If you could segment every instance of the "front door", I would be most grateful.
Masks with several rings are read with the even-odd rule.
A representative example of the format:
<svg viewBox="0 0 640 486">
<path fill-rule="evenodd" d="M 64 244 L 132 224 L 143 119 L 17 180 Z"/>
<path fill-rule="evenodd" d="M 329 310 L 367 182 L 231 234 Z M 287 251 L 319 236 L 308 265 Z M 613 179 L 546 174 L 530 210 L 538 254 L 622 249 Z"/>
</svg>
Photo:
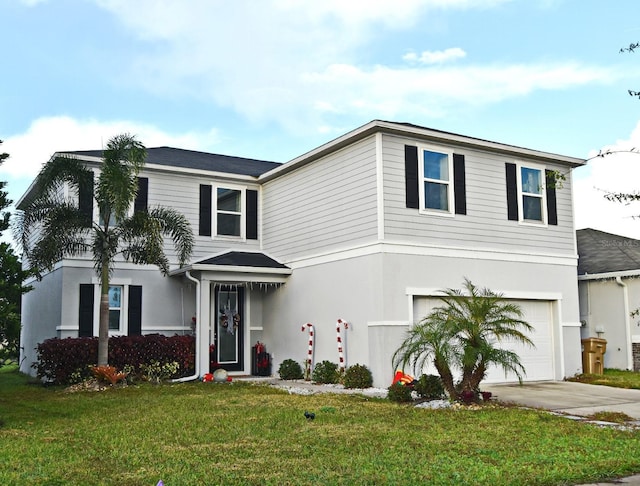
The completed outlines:
<svg viewBox="0 0 640 486">
<path fill-rule="evenodd" d="M 215 291 L 215 306 L 210 315 L 215 317 L 215 323 L 212 327 L 213 334 L 212 339 L 214 346 L 211 359 L 211 368 L 222 368 L 228 371 L 244 371 L 244 327 L 245 322 L 244 315 L 244 288 L 232 286 L 216 286 Z"/>
</svg>

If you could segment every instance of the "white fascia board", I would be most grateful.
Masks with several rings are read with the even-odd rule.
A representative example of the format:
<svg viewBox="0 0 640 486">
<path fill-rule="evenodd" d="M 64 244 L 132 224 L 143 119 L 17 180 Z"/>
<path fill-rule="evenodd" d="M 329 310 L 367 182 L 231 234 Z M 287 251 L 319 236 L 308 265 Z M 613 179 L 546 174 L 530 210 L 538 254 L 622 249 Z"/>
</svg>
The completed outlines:
<svg viewBox="0 0 640 486">
<path fill-rule="evenodd" d="M 640 269 L 633 270 L 610 272 L 600 273 L 594 274 L 590 274 L 578 275 L 578 281 L 599 280 L 614 279 L 618 277 L 640 277 Z"/>
<path fill-rule="evenodd" d="M 542 253 L 533 254 L 525 252 L 519 252 L 491 249 L 477 249 L 458 247 L 443 247 L 419 244 L 409 244 L 400 242 L 390 243 L 374 242 L 357 246 L 305 257 L 283 261 L 286 265 L 294 269 L 380 253 L 401 254 L 421 256 L 429 256 L 472 259 L 477 260 L 492 260 L 512 262 L 562 265 L 577 267 L 577 255 Z"/>
<path fill-rule="evenodd" d="M 377 132 L 388 133 L 405 137 L 447 144 L 453 144 L 474 149 L 485 150 L 520 157 L 524 157 L 541 161 L 558 163 L 573 167 L 581 166 L 587 163 L 585 159 L 550 153 L 471 137 L 427 128 L 378 120 L 374 120 L 347 133 L 289 161 L 263 174 L 258 178 L 260 182 L 266 182 L 346 146 Z"/>
<path fill-rule="evenodd" d="M 452 143 L 473 148 L 509 154 L 542 160 L 549 162 L 555 162 L 565 164 L 574 167 L 582 166 L 586 163 L 585 159 L 562 155 L 500 143 L 447 132 L 413 126 L 409 126 L 388 122 L 379 121 L 378 125 L 386 131 L 406 136 L 422 138 L 426 140 L 435 141 L 450 144 Z"/>
<path fill-rule="evenodd" d="M 149 170 L 172 173 L 176 173 L 190 175 L 204 176 L 208 178 L 215 178 L 219 180 L 226 180 L 257 183 L 257 177 L 255 176 L 214 171 L 209 171 L 201 169 L 195 169 L 161 165 L 148 163 L 144 165 L 143 170 Z"/>
</svg>

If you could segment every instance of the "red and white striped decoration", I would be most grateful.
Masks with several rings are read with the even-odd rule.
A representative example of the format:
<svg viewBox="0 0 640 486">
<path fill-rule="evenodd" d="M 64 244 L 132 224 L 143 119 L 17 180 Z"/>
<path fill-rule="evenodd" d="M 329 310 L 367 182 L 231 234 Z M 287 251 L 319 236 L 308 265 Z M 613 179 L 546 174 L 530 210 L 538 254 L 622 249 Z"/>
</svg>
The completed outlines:
<svg viewBox="0 0 640 486">
<path fill-rule="evenodd" d="M 309 332 L 308 350 L 308 354 L 306 362 L 305 371 L 305 380 L 311 379 L 310 378 L 311 371 L 313 367 L 313 362 L 314 340 L 314 327 L 312 323 L 307 323 L 302 326 L 302 332 L 304 332 L 307 328 Z"/>
<path fill-rule="evenodd" d="M 342 319 L 338 319 L 336 328 L 337 334 L 337 339 L 339 358 L 339 369 L 341 373 L 345 371 L 346 367 L 346 363 L 344 355 L 343 342 L 341 334 L 341 326 L 344 325 L 345 330 L 348 329 L 348 323 Z"/>
</svg>

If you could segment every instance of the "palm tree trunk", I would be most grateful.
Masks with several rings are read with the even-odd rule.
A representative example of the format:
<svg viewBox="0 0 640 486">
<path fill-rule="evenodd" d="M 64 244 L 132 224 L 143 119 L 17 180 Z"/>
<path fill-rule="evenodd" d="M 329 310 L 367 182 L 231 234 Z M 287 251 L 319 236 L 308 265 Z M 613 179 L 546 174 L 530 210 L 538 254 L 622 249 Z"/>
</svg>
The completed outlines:
<svg viewBox="0 0 640 486">
<path fill-rule="evenodd" d="M 101 292 L 100 297 L 99 320 L 98 347 L 98 366 L 104 366 L 108 365 L 108 351 L 109 329 L 109 264 L 103 261 L 101 272 Z"/>
<path fill-rule="evenodd" d="M 449 366 L 445 359 L 443 363 L 439 360 L 435 359 L 434 362 L 435 367 L 439 374 L 440 375 L 443 386 L 445 389 L 451 400 L 455 400 L 459 399 L 458 392 L 455 387 L 453 376 Z"/>
</svg>

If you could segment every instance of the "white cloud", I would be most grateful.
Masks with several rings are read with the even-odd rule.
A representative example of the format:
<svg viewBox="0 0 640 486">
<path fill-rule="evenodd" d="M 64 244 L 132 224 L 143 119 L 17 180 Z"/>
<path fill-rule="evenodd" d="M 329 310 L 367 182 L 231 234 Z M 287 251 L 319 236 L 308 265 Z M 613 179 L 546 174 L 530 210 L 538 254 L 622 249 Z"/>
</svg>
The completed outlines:
<svg viewBox="0 0 640 486">
<path fill-rule="evenodd" d="M 423 51 L 419 56 L 415 53 L 408 53 L 403 56 L 403 60 L 414 63 L 417 62 L 423 64 L 437 64 L 447 62 L 466 57 L 466 52 L 462 49 L 457 47 L 455 48 L 450 48 L 440 51 Z"/>
<path fill-rule="evenodd" d="M 215 130 L 205 133 L 187 133 L 175 135 L 167 133 L 151 125 L 122 120 L 118 121 L 79 120 L 65 116 L 41 118 L 33 122 L 25 133 L 6 138 L 0 148 L 11 156 L 0 167 L 0 178 L 33 178 L 55 152 L 101 149 L 108 139 L 119 133 L 132 133 L 147 147 L 167 145 L 181 148 L 206 150 L 214 145 L 218 138 Z"/>
<path fill-rule="evenodd" d="M 436 69 L 433 64 L 464 57 L 462 46 L 439 51 L 428 50 L 407 58 L 416 65 L 358 64 L 361 50 L 369 41 L 397 30 L 408 31 L 418 23 L 425 23 L 434 11 L 456 11 L 493 8 L 509 0 L 408 0 L 401 2 L 382 0 L 333 0 L 310 2 L 296 0 L 224 1 L 192 0 L 186 9 L 182 2 L 146 0 L 94 0 L 118 19 L 141 44 L 144 52 L 139 53 L 124 77 L 161 96 L 188 96 L 232 109 L 251 121 L 276 122 L 290 130 L 297 131 L 304 126 L 327 126 L 341 114 L 349 113 L 363 119 L 386 117 L 402 112 L 402 118 L 415 119 L 425 114 L 440 115 L 453 104 L 471 104 L 495 102 L 541 89 L 556 89 L 609 80 L 614 75 L 613 71 L 568 62 L 485 66 L 469 65 L 455 69 Z"/>
<path fill-rule="evenodd" d="M 610 146 L 594 151 L 588 155 L 594 158 L 589 161 L 586 167 L 576 169 L 574 177 L 574 201 L 576 224 L 577 229 L 588 227 L 611 233 L 640 239 L 640 202 L 628 204 L 608 201 L 604 198 L 606 192 L 640 193 L 640 153 L 614 153 L 601 157 L 595 157 L 601 149 L 604 153 L 608 150 L 614 152 L 640 148 L 640 122 L 627 140 L 621 140 Z"/>
</svg>

